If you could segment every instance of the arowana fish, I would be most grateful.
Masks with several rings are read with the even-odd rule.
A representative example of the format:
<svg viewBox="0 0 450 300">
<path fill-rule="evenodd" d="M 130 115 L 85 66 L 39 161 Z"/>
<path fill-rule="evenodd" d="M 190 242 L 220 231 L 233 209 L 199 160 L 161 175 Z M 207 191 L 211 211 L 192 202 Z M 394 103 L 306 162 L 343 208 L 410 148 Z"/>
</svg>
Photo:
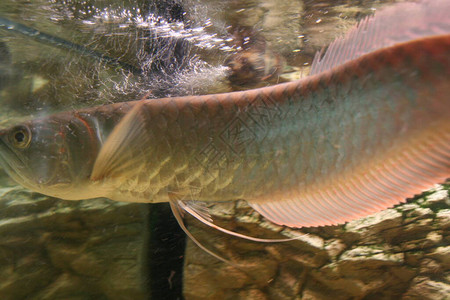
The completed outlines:
<svg viewBox="0 0 450 300">
<path fill-rule="evenodd" d="M 333 43 L 324 54 L 320 53 L 315 58 L 310 76 L 297 81 L 248 91 L 209 95 L 134 101 L 59 113 L 30 121 L 0 132 L 0 160 L 3 167 L 15 181 L 32 190 L 63 199 L 75 200 L 104 197 L 119 201 L 142 202 L 170 202 L 178 216 L 183 208 L 209 224 L 208 215 L 198 201 L 223 201 L 244 199 L 256 210 L 274 223 L 295 227 L 338 224 L 388 208 L 450 177 L 450 0 L 435 0 L 416 3 L 402 3 L 381 11 L 376 16 L 365 19 L 346 36 Z"/>
</svg>

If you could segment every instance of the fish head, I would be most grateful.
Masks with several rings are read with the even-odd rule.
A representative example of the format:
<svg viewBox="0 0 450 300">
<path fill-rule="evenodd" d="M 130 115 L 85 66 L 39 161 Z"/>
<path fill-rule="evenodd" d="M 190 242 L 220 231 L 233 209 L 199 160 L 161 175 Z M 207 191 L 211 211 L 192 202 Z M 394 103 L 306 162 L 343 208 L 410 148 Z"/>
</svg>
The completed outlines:
<svg viewBox="0 0 450 300">
<path fill-rule="evenodd" d="M 75 118 L 68 118 L 64 115 L 56 115 L 30 121 L 0 131 L 0 164 L 12 179 L 18 183 L 34 191 L 51 196 L 69 200 L 86 199 L 85 195 L 90 173 L 99 147 L 98 143 L 86 124 Z"/>
</svg>

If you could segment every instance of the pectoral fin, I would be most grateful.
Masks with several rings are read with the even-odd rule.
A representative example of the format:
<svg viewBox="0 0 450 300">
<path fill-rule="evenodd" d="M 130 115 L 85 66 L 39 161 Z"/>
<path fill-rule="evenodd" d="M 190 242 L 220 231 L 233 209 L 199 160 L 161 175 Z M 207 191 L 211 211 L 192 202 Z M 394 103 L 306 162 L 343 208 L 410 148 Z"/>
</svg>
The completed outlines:
<svg viewBox="0 0 450 300">
<path fill-rule="evenodd" d="M 236 264 L 224 258 L 205 247 L 204 245 L 197 240 L 187 228 L 183 220 L 183 208 L 179 205 L 183 202 L 182 201 L 174 199 L 169 202 L 170 206 L 175 218 L 182 229 L 191 240 L 200 248 L 207 253 L 221 261 L 231 265 L 237 268 L 239 268 L 240 267 Z"/>
<path fill-rule="evenodd" d="M 95 181 L 108 177 L 125 177 L 130 173 L 136 173 L 136 169 L 142 164 L 149 149 L 150 143 L 150 137 L 146 127 L 145 117 L 142 113 L 142 109 L 145 102 L 141 101 L 131 109 L 113 130 L 101 148 L 94 165 L 90 178 Z"/>
<path fill-rule="evenodd" d="M 256 242 L 270 243 L 277 242 L 286 242 L 298 239 L 300 238 L 293 238 L 271 239 L 259 238 L 246 235 L 235 232 L 214 224 L 212 218 L 210 214 L 207 206 L 205 202 L 197 201 L 185 201 L 179 200 L 177 203 L 180 208 L 187 212 L 200 221 L 206 225 L 213 228 L 230 235 Z"/>
</svg>

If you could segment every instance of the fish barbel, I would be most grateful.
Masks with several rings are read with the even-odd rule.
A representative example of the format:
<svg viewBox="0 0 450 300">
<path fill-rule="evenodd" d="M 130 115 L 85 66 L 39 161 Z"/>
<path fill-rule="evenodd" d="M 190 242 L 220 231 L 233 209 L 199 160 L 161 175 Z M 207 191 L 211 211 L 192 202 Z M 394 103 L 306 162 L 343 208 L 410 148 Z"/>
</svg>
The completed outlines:
<svg viewBox="0 0 450 300">
<path fill-rule="evenodd" d="M 59 198 L 73 200 L 106 197 L 117 201 L 181 203 L 195 212 L 195 201 L 223 201 L 244 199 L 256 210 L 275 223 L 295 227 L 338 224 L 385 209 L 446 180 L 450 175 L 450 22 L 448 1 L 425 1 L 421 3 L 400 4 L 377 17 L 365 20 L 351 34 L 332 45 L 325 54 L 316 58 L 311 76 L 297 81 L 248 91 L 209 95 L 145 100 L 107 105 L 75 111 L 63 112 L 26 122 L 0 132 L 0 160 L 3 167 L 15 181 L 32 190 Z M 415 16 L 391 17 L 411 7 L 422 12 L 432 25 L 426 26 Z M 425 30 L 392 29 L 387 25 L 407 24 L 410 17 Z M 388 31 L 401 31 L 400 40 Z M 391 41 L 384 41 L 383 36 L 391 37 Z"/>
</svg>

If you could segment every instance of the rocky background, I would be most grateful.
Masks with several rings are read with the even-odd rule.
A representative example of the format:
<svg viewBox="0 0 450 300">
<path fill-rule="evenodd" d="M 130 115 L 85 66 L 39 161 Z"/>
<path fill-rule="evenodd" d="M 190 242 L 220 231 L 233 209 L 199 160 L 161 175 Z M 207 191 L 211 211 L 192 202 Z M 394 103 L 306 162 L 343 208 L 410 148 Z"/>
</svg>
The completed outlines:
<svg viewBox="0 0 450 300">
<path fill-rule="evenodd" d="M 443 185 L 403 204 L 374 215 L 339 226 L 293 230 L 273 225 L 248 208 L 245 202 L 215 204 L 210 208 L 216 224 L 249 235 L 270 238 L 285 236 L 299 238 L 294 241 L 282 243 L 255 243 L 228 236 L 202 225 L 195 219 L 187 218 L 190 230 L 206 247 L 241 267 L 237 268 L 211 257 L 188 239 L 185 255 L 183 291 L 185 299 L 430 299 L 447 300 L 450 293 L 450 212 L 449 185 Z M 151 264 L 151 257 L 160 252 L 183 247 L 181 238 L 166 249 L 149 241 L 153 241 L 152 232 L 163 232 L 162 239 L 169 240 L 180 234 L 168 226 L 163 227 L 149 226 L 149 206 L 144 204 L 125 204 L 102 199 L 83 201 L 63 201 L 36 194 L 19 187 L 10 186 L 0 189 L 0 299 L 150 299 L 177 299 L 173 291 L 181 283 L 172 266 L 166 265 L 158 259 Z"/>
<path fill-rule="evenodd" d="M 146 242 L 148 238 L 147 222 L 148 206 L 140 204 L 127 204 L 100 199 L 89 201 L 63 201 L 36 194 L 19 187 L 4 187 L 0 191 L 0 298 L 5 300 L 34 299 L 147 299 L 148 273 Z"/>
<path fill-rule="evenodd" d="M 217 224 L 248 235 L 269 238 L 284 236 L 298 237 L 298 240 L 282 243 L 255 243 L 224 235 L 201 224 L 197 220 L 189 219 L 189 229 L 211 250 L 238 265 L 239 269 L 217 260 L 201 250 L 189 239 L 187 246 L 184 273 L 184 294 L 186 300 L 221 299 L 287 299 L 319 300 L 334 299 L 365 299 L 444 300 L 450 298 L 450 212 L 449 185 L 439 187 L 405 203 L 370 216 L 339 226 L 291 230 L 269 224 L 243 203 L 229 204 L 217 204 L 212 207 Z"/>
</svg>

